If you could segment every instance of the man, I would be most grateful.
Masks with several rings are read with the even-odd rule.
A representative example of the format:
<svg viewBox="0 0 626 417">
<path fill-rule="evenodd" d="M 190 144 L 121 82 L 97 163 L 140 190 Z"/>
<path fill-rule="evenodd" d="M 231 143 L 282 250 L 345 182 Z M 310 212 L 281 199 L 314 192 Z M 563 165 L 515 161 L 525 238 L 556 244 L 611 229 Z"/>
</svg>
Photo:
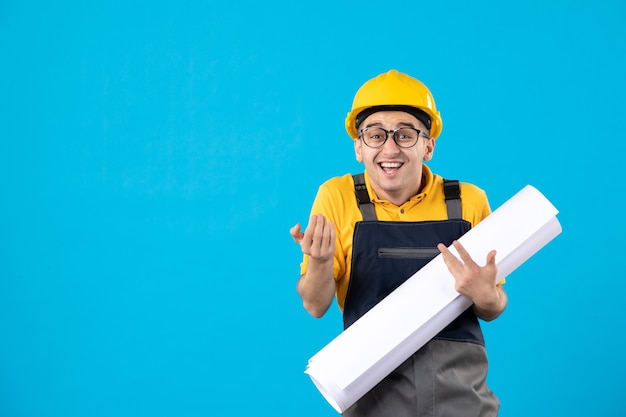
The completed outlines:
<svg viewBox="0 0 626 417">
<path fill-rule="evenodd" d="M 320 187 L 312 208 L 310 221 L 305 231 L 297 224 L 289 232 L 301 247 L 304 257 L 297 289 L 306 310 L 315 317 L 323 316 L 336 295 L 347 328 L 441 251 L 446 265 L 455 279 L 457 291 L 472 300 L 473 305 L 345 412 L 344 416 L 496 416 L 500 403 L 486 384 L 487 358 L 478 318 L 489 321 L 498 317 L 506 307 L 507 297 L 500 283 L 496 284 L 495 250 L 488 254 L 485 266 L 478 266 L 456 240 L 491 213 L 485 192 L 471 184 L 448 181 L 432 173 L 424 163 L 433 157 L 435 141 L 441 132 L 442 122 L 431 93 L 425 85 L 408 75 L 392 70 L 368 81 L 358 91 L 346 120 L 346 130 L 354 142 L 355 158 L 366 166 L 363 175 L 347 175 L 330 179 Z M 453 244 L 462 259 L 457 259 L 447 248 Z"/>
</svg>

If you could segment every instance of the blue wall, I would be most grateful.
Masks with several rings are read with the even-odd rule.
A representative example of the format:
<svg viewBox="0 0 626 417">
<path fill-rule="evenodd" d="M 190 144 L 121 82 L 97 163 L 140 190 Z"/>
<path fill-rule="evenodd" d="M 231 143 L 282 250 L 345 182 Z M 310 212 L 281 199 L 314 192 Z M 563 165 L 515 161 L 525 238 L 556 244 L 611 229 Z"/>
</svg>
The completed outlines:
<svg viewBox="0 0 626 417">
<path fill-rule="evenodd" d="M 367 79 L 392 68 L 415 75 L 432 89 L 445 122 L 431 166 L 437 173 L 477 184 L 488 192 L 494 209 L 528 183 L 538 188 L 559 208 L 564 233 L 508 278 L 509 308 L 499 320 L 484 326 L 491 360 L 490 384 L 502 400 L 501 416 L 554 415 L 584 416 L 624 414 L 619 390 L 626 368 L 623 359 L 625 277 L 621 242 L 626 229 L 622 214 L 626 53 L 626 7 L 621 1 L 481 1 L 397 2 L 389 9 L 379 2 L 265 2 L 44 2 L 3 0 L 0 9 L 0 416 L 20 417 L 273 415 L 336 416 L 303 371 L 307 360 L 342 329 L 336 306 L 323 320 L 313 320 L 304 311 L 294 290 L 301 254 L 287 232 L 292 223 L 306 222 L 318 184 L 332 176 L 360 170 L 342 124 L 357 88 Z"/>
</svg>

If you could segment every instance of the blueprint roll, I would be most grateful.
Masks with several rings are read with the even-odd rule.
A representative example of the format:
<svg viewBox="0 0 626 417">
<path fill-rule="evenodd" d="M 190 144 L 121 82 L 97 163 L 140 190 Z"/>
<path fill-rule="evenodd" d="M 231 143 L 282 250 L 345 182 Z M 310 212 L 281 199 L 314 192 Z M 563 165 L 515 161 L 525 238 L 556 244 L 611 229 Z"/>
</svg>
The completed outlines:
<svg viewBox="0 0 626 417">
<path fill-rule="evenodd" d="M 471 305 L 470 300 L 456 292 L 454 279 L 443 262 L 443 256 L 439 255 L 309 359 L 305 372 L 323 396 L 338 413 L 342 413 L 409 357 L 437 334 Z M 498 269 L 497 282 L 509 275 L 559 234 L 562 229 L 556 217 L 558 210 L 535 188 L 528 185 L 507 201 L 475 227 L 459 239 L 473 259 L 482 261 L 493 248 L 497 251 L 496 262 Z M 458 257 L 455 247 L 449 249 Z"/>
</svg>

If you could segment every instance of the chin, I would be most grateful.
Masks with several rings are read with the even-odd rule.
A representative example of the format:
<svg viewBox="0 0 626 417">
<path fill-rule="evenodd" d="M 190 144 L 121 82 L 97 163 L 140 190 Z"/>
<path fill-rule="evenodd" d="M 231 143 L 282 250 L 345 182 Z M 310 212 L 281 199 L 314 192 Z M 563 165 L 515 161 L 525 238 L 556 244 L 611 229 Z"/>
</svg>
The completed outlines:
<svg viewBox="0 0 626 417">
<path fill-rule="evenodd" d="M 389 194 L 394 194 L 401 191 L 403 188 L 402 186 L 395 184 L 382 184 L 382 185 L 381 189 L 385 192 Z"/>
</svg>

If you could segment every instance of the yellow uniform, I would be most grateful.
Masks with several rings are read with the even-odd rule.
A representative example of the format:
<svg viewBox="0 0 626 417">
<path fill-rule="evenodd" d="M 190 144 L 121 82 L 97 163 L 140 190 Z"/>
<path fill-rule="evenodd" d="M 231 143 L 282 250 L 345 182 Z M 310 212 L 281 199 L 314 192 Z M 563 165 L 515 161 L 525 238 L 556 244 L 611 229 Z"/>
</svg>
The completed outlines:
<svg viewBox="0 0 626 417">
<path fill-rule="evenodd" d="M 337 301 L 342 312 L 349 282 L 351 269 L 353 235 L 355 223 L 363 219 L 356 200 L 353 180 L 350 174 L 339 177 L 334 177 L 320 186 L 311 211 L 312 215 L 321 214 L 334 223 L 337 230 L 337 248 L 334 257 L 333 275 L 337 284 Z M 371 187 L 366 171 L 365 178 L 367 189 L 375 208 L 378 221 L 408 221 L 413 222 L 437 220 L 447 220 L 448 216 L 444 197 L 442 177 L 432 173 L 428 166 L 423 165 L 422 191 L 400 206 L 396 206 L 388 201 L 379 199 Z M 483 190 L 471 184 L 461 182 L 462 218 L 470 223 L 473 227 L 491 213 L 486 194 Z M 301 266 L 301 274 L 306 272 L 309 257 L 305 256 Z"/>
</svg>

